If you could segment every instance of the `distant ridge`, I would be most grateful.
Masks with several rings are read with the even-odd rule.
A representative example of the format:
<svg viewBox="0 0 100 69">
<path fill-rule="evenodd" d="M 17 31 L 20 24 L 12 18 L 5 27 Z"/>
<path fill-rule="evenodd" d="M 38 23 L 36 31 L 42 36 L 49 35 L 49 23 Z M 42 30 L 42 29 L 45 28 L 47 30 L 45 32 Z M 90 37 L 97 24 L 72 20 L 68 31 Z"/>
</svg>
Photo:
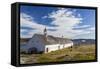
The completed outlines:
<svg viewBox="0 0 100 69">
<path fill-rule="evenodd" d="M 95 39 L 74 39 L 72 40 L 74 44 L 95 44 Z"/>
</svg>

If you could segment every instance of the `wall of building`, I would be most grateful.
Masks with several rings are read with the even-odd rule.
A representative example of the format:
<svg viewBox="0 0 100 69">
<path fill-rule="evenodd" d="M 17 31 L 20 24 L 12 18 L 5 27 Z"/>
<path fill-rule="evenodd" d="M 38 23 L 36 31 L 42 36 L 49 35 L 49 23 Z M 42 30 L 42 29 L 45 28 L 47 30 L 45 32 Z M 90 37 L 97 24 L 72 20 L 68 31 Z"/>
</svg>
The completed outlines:
<svg viewBox="0 0 100 69">
<path fill-rule="evenodd" d="M 25 45 L 27 46 L 22 47 L 28 54 L 28 50 L 31 48 L 36 48 L 38 52 L 40 51 L 44 51 L 45 48 L 43 43 L 39 37 L 34 36 L 30 41 L 29 39 L 29 42 Z"/>
<path fill-rule="evenodd" d="M 53 51 L 58 50 L 72 46 L 73 46 L 73 43 L 70 43 L 66 44 L 60 44 L 48 45 L 45 46 L 45 53 Z M 48 52 L 47 50 L 48 47 Z"/>
</svg>

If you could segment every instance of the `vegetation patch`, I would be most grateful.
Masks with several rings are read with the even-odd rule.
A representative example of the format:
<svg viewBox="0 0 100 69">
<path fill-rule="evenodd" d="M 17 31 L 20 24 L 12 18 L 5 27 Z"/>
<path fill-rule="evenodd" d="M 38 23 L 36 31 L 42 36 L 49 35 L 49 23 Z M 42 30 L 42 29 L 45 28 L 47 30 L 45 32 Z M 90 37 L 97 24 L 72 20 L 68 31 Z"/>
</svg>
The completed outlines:
<svg viewBox="0 0 100 69">
<path fill-rule="evenodd" d="M 21 56 L 21 63 L 25 64 L 24 63 L 26 64 L 31 63 L 39 63 L 54 62 L 58 62 L 69 61 L 73 61 L 88 60 L 94 60 L 95 58 L 95 45 L 91 44 L 93 45 L 83 45 L 75 47 L 75 46 L 71 48 L 70 47 L 68 48 L 63 49 L 50 52 L 50 53 L 36 54 L 21 54 L 20 58 Z"/>
</svg>

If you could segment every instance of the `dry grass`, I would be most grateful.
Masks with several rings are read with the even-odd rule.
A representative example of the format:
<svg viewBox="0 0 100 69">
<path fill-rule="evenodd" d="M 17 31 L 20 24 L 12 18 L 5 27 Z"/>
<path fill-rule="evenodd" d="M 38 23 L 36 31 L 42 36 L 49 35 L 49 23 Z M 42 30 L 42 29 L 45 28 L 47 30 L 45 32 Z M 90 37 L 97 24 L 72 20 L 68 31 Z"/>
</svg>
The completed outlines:
<svg viewBox="0 0 100 69">
<path fill-rule="evenodd" d="M 26 63 L 24 64 L 33 63 L 40 63 L 51 62 L 55 62 L 68 61 L 72 61 L 87 60 L 94 60 L 95 58 L 95 45 L 84 45 L 76 47 L 75 46 L 71 49 L 72 48 L 66 48 L 61 50 L 53 51 L 49 53 L 43 54 L 31 54 L 33 55 L 24 54 L 22 55 L 21 53 L 21 63 Z"/>
</svg>

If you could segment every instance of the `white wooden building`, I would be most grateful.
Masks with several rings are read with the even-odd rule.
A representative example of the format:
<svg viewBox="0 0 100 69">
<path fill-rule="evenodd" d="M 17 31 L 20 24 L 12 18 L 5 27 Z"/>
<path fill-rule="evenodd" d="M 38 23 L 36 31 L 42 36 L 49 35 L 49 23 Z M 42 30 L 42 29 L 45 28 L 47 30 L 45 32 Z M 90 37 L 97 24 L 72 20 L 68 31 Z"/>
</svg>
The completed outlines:
<svg viewBox="0 0 100 69">
<path fill-rule="evenodd" d="M 73 46 L 73 42 L 69 39 L 61 37 L 56 37 L 49 35 L 47 35 L 47 31 L 45 27 L 44 32 L 44 34 L 34 34 L 32 38 L 26 43 L 26 45 L 21 46 L 21 51 L 24 51 L 28 53 L 32 53 L 34 50 L 38 52 L 48 53 L 49 52 L 62 49 L 65 48 Z"/>
</svg>

